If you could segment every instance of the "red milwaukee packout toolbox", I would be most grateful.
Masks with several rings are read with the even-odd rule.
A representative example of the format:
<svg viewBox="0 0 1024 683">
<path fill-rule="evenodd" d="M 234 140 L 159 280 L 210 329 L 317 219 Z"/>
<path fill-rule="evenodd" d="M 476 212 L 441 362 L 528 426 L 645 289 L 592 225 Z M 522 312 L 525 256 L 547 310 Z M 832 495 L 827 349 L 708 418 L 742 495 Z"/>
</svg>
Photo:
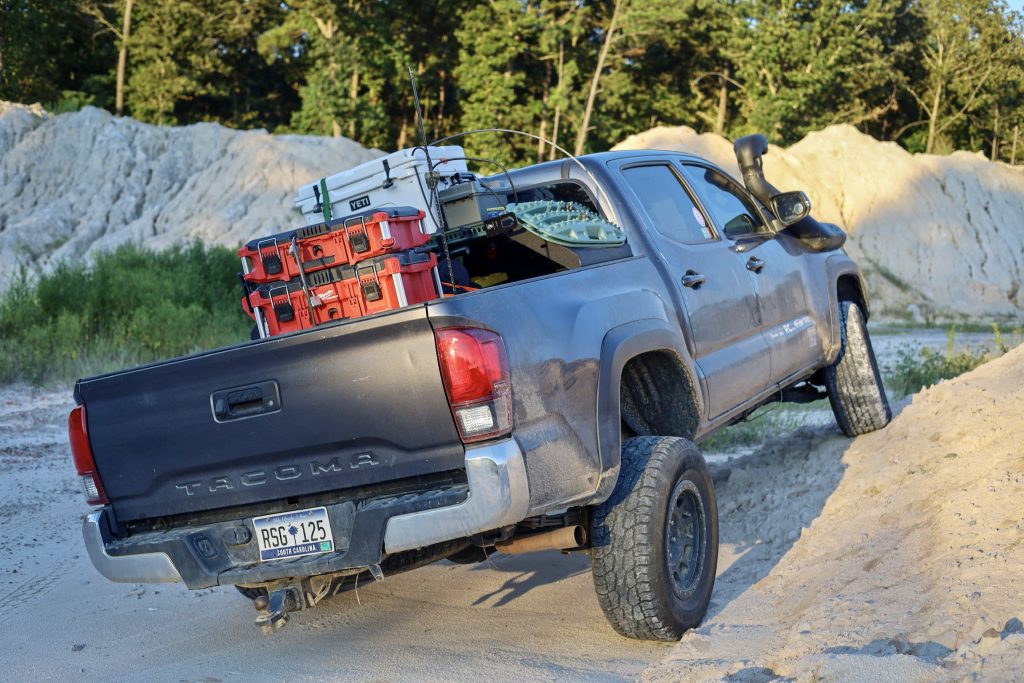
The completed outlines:
<svg viewBox="0 0 1024 683">
<path fill-rule="evenodd" d="M 426 244 L 432 236 L 422 231 L 423 211 L 410 207 L 393 207 L 384 209 L 377 209 L 339 219 L 312 225 L 249 242 L 238 251 L 245 265 L 245 280 L 257 284 L 288 281 L 299 276 L 299 265 L 292 251 L 297 248 L 303 271 L 309 273 L 328 268 L 355 264 L 375 257 L 416 248 Z"/>
<path fill-rule="evenodd" d="M 287 281 L 264 283 L 251 288 L 241 304 L 255 320 L 257 309 L 266 321 L 270 337 L 305 329 L 328 322 L 373 314 L 439 298 L 436 282 L 437 257 L 433 254 L 408 251 L 370 259 L 355 264 L 326 268 L 306 274 L 306 287 L 298 277 Z"/>
</svg>

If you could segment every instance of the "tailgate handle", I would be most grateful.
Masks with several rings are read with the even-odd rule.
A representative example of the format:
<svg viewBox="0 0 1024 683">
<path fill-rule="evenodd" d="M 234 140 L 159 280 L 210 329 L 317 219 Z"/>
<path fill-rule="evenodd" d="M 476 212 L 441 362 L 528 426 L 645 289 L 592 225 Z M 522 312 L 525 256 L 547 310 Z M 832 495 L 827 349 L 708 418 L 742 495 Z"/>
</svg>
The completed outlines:
<svg viewBox="0 0 1024 683">
<path fill-rule="evenodd" d="M 277 383 L 273 381 L 267 381 L 253 385 L 217 391 L 211 395 L 211 404 L 215 420 L 221 422 L 271 413 L 278 412 L 281 405 Z"/>
</svg>

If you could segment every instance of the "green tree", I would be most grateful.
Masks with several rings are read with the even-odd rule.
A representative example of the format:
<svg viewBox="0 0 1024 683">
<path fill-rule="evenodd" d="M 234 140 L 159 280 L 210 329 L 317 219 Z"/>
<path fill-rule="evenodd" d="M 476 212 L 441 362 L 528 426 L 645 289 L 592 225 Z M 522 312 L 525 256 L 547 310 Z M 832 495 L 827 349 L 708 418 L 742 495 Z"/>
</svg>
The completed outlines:
<svg viewBox="0 0 1024 683">
<path fill-rule="evenodd" d="M 256 47 L 258 36 L 283 19 L 281 6 L 272 0 L 192 0 L 186 3 L 175 0 L 149 0 L 137 5 L 126 99 L 132 115 L 144 121 L 167 124 L 188 123 L 201 120 L 219 121 L 234 126 L 272 125 L 286 121 L 296 99 L 285 78 L 286 64 L 275 62 L 268 64 L 259 57 Z"/>
<path fill-rule="evenodd" d="M 600 101 L 590 149 L 605 149 L 629 135 L 658 125 L 689 124 L 697 128 L 702 127 L 700 103 L 690 87 L 699 68 L 709 68 L 706 59 L 716 47 L 704 45 L 704 36 L 709 30 L 707 13 L 700 10 L 702 3 L 691 0 L 633 0 L 622 5 L 619 31 L 608 64 L 608 72 L 600 87 Z M 713 8 L 716 13 L 726 4 Z"/>
<path fill-rule="evenodd" d="M 499 127 L 534 132 L 542 107 L 540 95 L 545 70 L 539 59 L 540 26 L 536 5 L 516 0 L 493 0 L 478 5 L 465 14 L 457 34 L 461 48 L 455 73 L 462 99 L 462 126 L 467 129 Z M 474 136 L 466 140 L 466 145 L 479 156 L 496 159 L 505 163 L 525 163 L 535 156 L 535 145 L 525 138 L 491 133 Z"/>
<path fill-rule="evenodd" d="M 113 53 L 113 47 L 98 37 L 99 28 L 93 19 L 80 13 L 76 0 L 0 0 L 0 99 L 24 102 L 41 102 L 58 111 L 69 104 L 106 103 L 103 93 L 103 80 Z"/>
<path fill-rule="evenodd" d="M 289 3 L 284 22 L 266 32 L 260 38 L 260 50 L 270 61 L 290 59 L 289 53 L 303 61 L 304 79 L 298 89 L 301 105 L 291 118 L 291 128 L 300 132 L 338 137 L 344 134 L 365 144 L 386 146 L 393 140 L 388 109 L 384 97 L 385 84 L 395 78 L 395 64 L 383 21 L 383 9 L 379 3 L 354 0 L 338 3 L 322 0 L 307 0 Z"/>
<path fill-rule="evenodd" d="M 986 96 L 1020 75 L 1020 29 L 1013 30 L 1012 17 L 1007 15 L 1004 3 L 991 0 L 919 0 L 913 9 L 921 17 L 924 27 L 919 58 L 924 70 L 924 77 L 919 81 L 908 84 L 907 89 L 919 106 L 920 116 L 918 122 L 927 126 L 923 148 L 929 154 L 941 146 L 944 151 L 952 150 L 957 141 L 943 137 L 978 109 L 992 102 Z"/>
<path fill-rule="evenodd" d="M 763 131 L 777 142 L 790 143 L 812 130 L 838 122 L 859 123 L 879 118 L 887 112 L 885 106 L 878 108 L 873 96 L 891 86 L 900 75 L 893 72 L 894 54 L 885 37 L 900 8 L 898 3 L 881 0 L 822 0 L 807 2 L 796 0 L 751 0 L 740 6 L 746 13 L 727 49 L 737 67 L 737 76 L 742 85 L 742 112 L 746 120 L 740 131 Z"/>
</svg>

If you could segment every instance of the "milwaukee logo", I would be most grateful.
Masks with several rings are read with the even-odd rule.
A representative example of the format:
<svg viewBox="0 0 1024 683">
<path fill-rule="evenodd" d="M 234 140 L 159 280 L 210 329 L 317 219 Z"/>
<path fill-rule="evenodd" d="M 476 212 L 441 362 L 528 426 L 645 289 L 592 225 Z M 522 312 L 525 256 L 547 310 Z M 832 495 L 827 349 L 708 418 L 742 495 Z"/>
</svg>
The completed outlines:
<svg viewBox="0 0 1024 683">
<path fill-rule="evenodd" d="M 313 461 L 304 466 L 296 465 L 283 465 L 270 470 L 255 470 L 235 475 L 224 475 L 200 480 L 177 483 L 174 488 L 187 496 L 211 494 L 261 486 L 276 482 L 284 482 L 302 478 L 311 478 L 326 475 L 336 475 L 348 470 L 375 466 L 379 464 L 378 458 L 371 452 L 361 452 L 352 456 L 347 464 L 337 456 L 325 462 Z"/>
</svg>

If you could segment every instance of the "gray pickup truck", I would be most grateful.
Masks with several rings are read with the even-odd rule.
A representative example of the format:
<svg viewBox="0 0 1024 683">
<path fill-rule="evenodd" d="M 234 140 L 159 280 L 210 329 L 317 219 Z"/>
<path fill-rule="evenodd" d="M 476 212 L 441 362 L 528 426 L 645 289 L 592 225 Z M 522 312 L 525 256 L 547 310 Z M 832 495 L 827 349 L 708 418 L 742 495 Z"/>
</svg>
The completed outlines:
<svg viewBox="0 0 1024 683">
<path fill-rule="evenodd" d="M 558 549 L 591 553 L 596 594 L 610 622 L 623 636 L 673 640 L 702 620 L 711 597 L 718 554 L 717 506 L 712 481 L 695 444 L 768 402 L 830 399 L 839 426 L 849 436 L 881 428 L 891 416 L 866 329 L 869 301 L 859 269 L 843 250 L 844 232 L 811 218 L 804 193 L 776 191 L 761 174 L 764 137 L 750 136 L 735 143 L 744 185 L 700 157 L 660 151 L 610 152 L 532 166 L 495 179 L 513 183 L 520 199 L 566 200 L 585 205 L 624 229 L 627 243 L 613 248 L 574 248 L 546 243 L 530 234 L 470 235 L 450 256 L 487 287 L 415 306 L 83 380 L 79 380 L 69 424 L 73 456 L 93 509 L 84 520 L 85 543 L 94 566 L 111 581 L 184 583 L 190 590 L 232 584 L 255 603 L 265 632 L 283 624 L 289 612 L 310 607 L 363 578 L 378 578 L 440 560 L 477 563 L 490 553 Z"/>
</svg>

